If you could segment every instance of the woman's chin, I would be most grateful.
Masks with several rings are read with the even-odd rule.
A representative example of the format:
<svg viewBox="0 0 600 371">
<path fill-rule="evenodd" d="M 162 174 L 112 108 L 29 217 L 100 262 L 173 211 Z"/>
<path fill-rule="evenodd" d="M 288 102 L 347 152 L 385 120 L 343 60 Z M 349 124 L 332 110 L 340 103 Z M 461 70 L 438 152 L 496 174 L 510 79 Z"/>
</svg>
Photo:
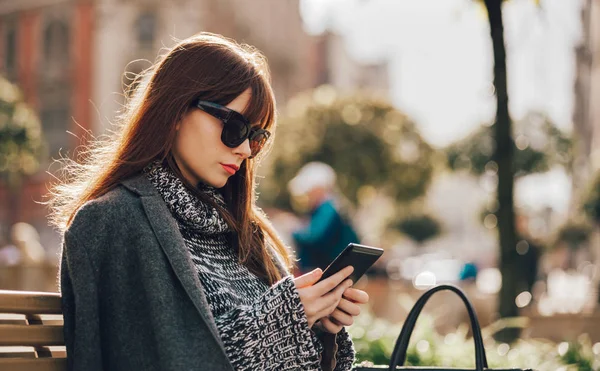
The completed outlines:
<svg viewBox="0 0 600 371">
<path fill-rule="evenodd" d="M 222 188 L 226 185 L 228 180 L 229 180 L 229 177 L 220 177 L 217 179 L 212 179 L 207 181 L 206 183 L 211 186 L 215 188 Z"/>
</svg>

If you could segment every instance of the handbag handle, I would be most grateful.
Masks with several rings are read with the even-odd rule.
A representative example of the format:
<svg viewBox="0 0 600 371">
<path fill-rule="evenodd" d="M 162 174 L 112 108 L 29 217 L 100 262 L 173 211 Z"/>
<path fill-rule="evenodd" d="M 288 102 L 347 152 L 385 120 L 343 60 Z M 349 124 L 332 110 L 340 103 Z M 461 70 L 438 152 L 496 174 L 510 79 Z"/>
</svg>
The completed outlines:
<svg viewBox="0 0 600 371">
<path fill-rule="evenodd" d="M 475 353 L 476 371 L 484 371 L 488 366 L 480 326 L 475 312 L 470 302 L 463 292 L 458 287 L 451 285 L 439 285 L 429 290 L 419 298 L 411 310 L 404 324 L 400 335 L 395 345 L 392 355 L 389 371 L 396 370 L 397 365 L 404 365 L 409 342 L 417 320 L 420 313 L 426 303 L 433 294 L 439 291 L 448 290 L 454 292 L 461 298 L 467 309 L 470 319 L 475 348 Z"/>
</svg>

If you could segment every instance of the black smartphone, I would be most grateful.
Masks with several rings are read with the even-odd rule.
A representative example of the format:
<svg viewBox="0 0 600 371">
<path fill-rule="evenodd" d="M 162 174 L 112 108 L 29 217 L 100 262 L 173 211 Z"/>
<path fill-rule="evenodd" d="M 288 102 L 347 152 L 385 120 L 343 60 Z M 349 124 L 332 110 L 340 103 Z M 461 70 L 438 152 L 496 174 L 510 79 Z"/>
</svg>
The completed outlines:
<svg viewBox="0 0 600 371">
<path fill-rule="evenodd" d="M 377 261 L 384 251 L 383 249 L 359 244 L 350 243 L 333 261 L 324 271 L 319 281 L 321 281 L 333 275 L 347 266 L 353 266 L 354 270 L 349 277 L 352 281 L 354 285 L 373 264 Z"/>
</svg>

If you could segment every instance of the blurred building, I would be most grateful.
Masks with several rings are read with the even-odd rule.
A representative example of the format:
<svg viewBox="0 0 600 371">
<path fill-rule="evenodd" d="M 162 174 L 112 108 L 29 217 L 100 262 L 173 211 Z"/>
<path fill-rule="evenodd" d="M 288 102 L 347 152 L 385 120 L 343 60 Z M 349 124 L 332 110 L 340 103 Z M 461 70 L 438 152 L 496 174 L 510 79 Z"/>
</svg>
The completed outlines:
<svg viewBox="0 0 600 371">
<path fill-rule="evenodd" d="M 205 7 L 202 23 L 206 30 L 228 36 L 238 41 L 247 43 L 255 46 L 267 56 L 272 75 L 272 84 L 280 107 L 295 94 L 315 86 L 317 71 L 318 51 L 316 47 L 316 38 L 304 32 L 302 19 L 300 13 L 299 0 L 204 0 Z"/>
<path fill-rule="evenodd" d="M 330 32 L 326 32 L 318 37 L 316 57 L 317 55 L 317 85 L 324 84 L 329 84 L 344 91 L 348 91 L 356 89 L 364 89 L 389 98 L 390 92 L 390 83 L 389 70 L 387 61 L 383 61 L 375 63 L 362 63 L 353 58 L 348 51 L 343 37 L 337 34 Z"/>
<path fill-rule="evenodd" d="M 80 136 L 90 128 L 91 107 L 88 101 L 92 96 L 92 46 L 90 42 L 93 35 L 94 19 L 93 3 L 89 1 L 27 0 L 0 0 L 0 72 L 22 89 L 25 101 L 37 111 L 42 123 L 46 141 L 52 157 L 56 158 L 60 149 L 73 148 L 77 143 L 75 137 L 67 132 Z M 46 219 L 47 212 L 43 206 L 34 201 L 41 201 L 47 192 L 46 181 L 50 178 L 41 170 L 36 176 L 32 177 L 24 184 L 12 220 L 29 222 L 39 231 L 42 245 L 58 245 L 57 236 L 48 226 Z M 1 225 L 0 230 L 4 235 L 9 228 L 6 203 L 0 203 Z M 0 186 L 0 196 L 5 200 L 6 190 Z M 50 160 L 41 166 L 46 171 Z"/>
<path fill-rule="evenodd" d="M 590 66 L 591 87 L 590 85 L 590 95 L 588 106 L 590 111 L 589 125 L 591 128 L 591 134 L 589 146 L 592 154 L 592 165 L 596 170 L 600 169 L 600 106 L 594 103 L 600 101 L 600 6 L 600 1 L 596 0 L 587 0 L 584 12 L 584 26 L 589 34 L 588 42 L 589 48 L 588 56 L 589 60 L 585 62 Z"/>
<path fill-rule="evenodd" d="M 274 86 L 279 101 L 283 104 L 291 95 L 315 85 L 317 57 L 316 39 L 304 32 L 299 9 L 299 0 L 161 0 L 26 0 L 20 1 L 0 0 L 1 33 L 0 43 L 2 52 L 1 71 L 23 88 L 28 102 L 39 109 L 52 149 L 70 148 L 69 138 L 64 135 L 65 131 L 82 132 L 72 121 L 76 121 L 85 129 L 91 129 L 96 134 L 107 126 L 124 101 L 123 90 L 132 81 L 131 77 L 152 65 L 161 48 L 173 45 L 175 41 L 201 31 L 215 32 L 256 46 L 267 55 L 272 71 Z"/>
<path fill-rule="evenodd" d="M 600 170 L 600 106 L 593 104 L 600 99 L 600 50 L 600 1 L 596 0 L 582 0 L 581 23 L 582 30 L 580 42 L 575 51 L 576 61 L 575 99 L 573 120 L 574 124 L 574 130 L 578 143 L 576 157 L 574 183 L 585 183 L 589 178 L 590 169 Z M 579 184 L 574 184 L 575 191 L 579 190 Z"/>
</svg>

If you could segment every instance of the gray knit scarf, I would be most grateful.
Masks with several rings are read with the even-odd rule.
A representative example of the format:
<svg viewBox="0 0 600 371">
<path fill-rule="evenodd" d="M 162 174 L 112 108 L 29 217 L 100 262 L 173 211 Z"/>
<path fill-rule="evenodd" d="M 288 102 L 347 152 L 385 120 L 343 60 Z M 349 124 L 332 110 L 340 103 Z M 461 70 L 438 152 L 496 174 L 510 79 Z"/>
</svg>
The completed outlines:
<svg viewBox="0 0 600 371">
<path fill-rule="evenodd" d="M 174 174 L 172 170 L 159 161 L 155 161 L 146 167 L 144 171 L 150 180 L 158 190 L 170 210 L 176 218 L 181 228 L 186 229 L 192 232 L 210 235 L 226 233 L 231 232 L 230 228 L 218 211 L 211 205 L 201 200 L 189 190 L 179 178 Z M 225 207 L 225 202 L 223 197 L 218 189 L 203 183 L 198 183 L 198 190 L 209 197 L 220 205 Z"/>
</svg>

